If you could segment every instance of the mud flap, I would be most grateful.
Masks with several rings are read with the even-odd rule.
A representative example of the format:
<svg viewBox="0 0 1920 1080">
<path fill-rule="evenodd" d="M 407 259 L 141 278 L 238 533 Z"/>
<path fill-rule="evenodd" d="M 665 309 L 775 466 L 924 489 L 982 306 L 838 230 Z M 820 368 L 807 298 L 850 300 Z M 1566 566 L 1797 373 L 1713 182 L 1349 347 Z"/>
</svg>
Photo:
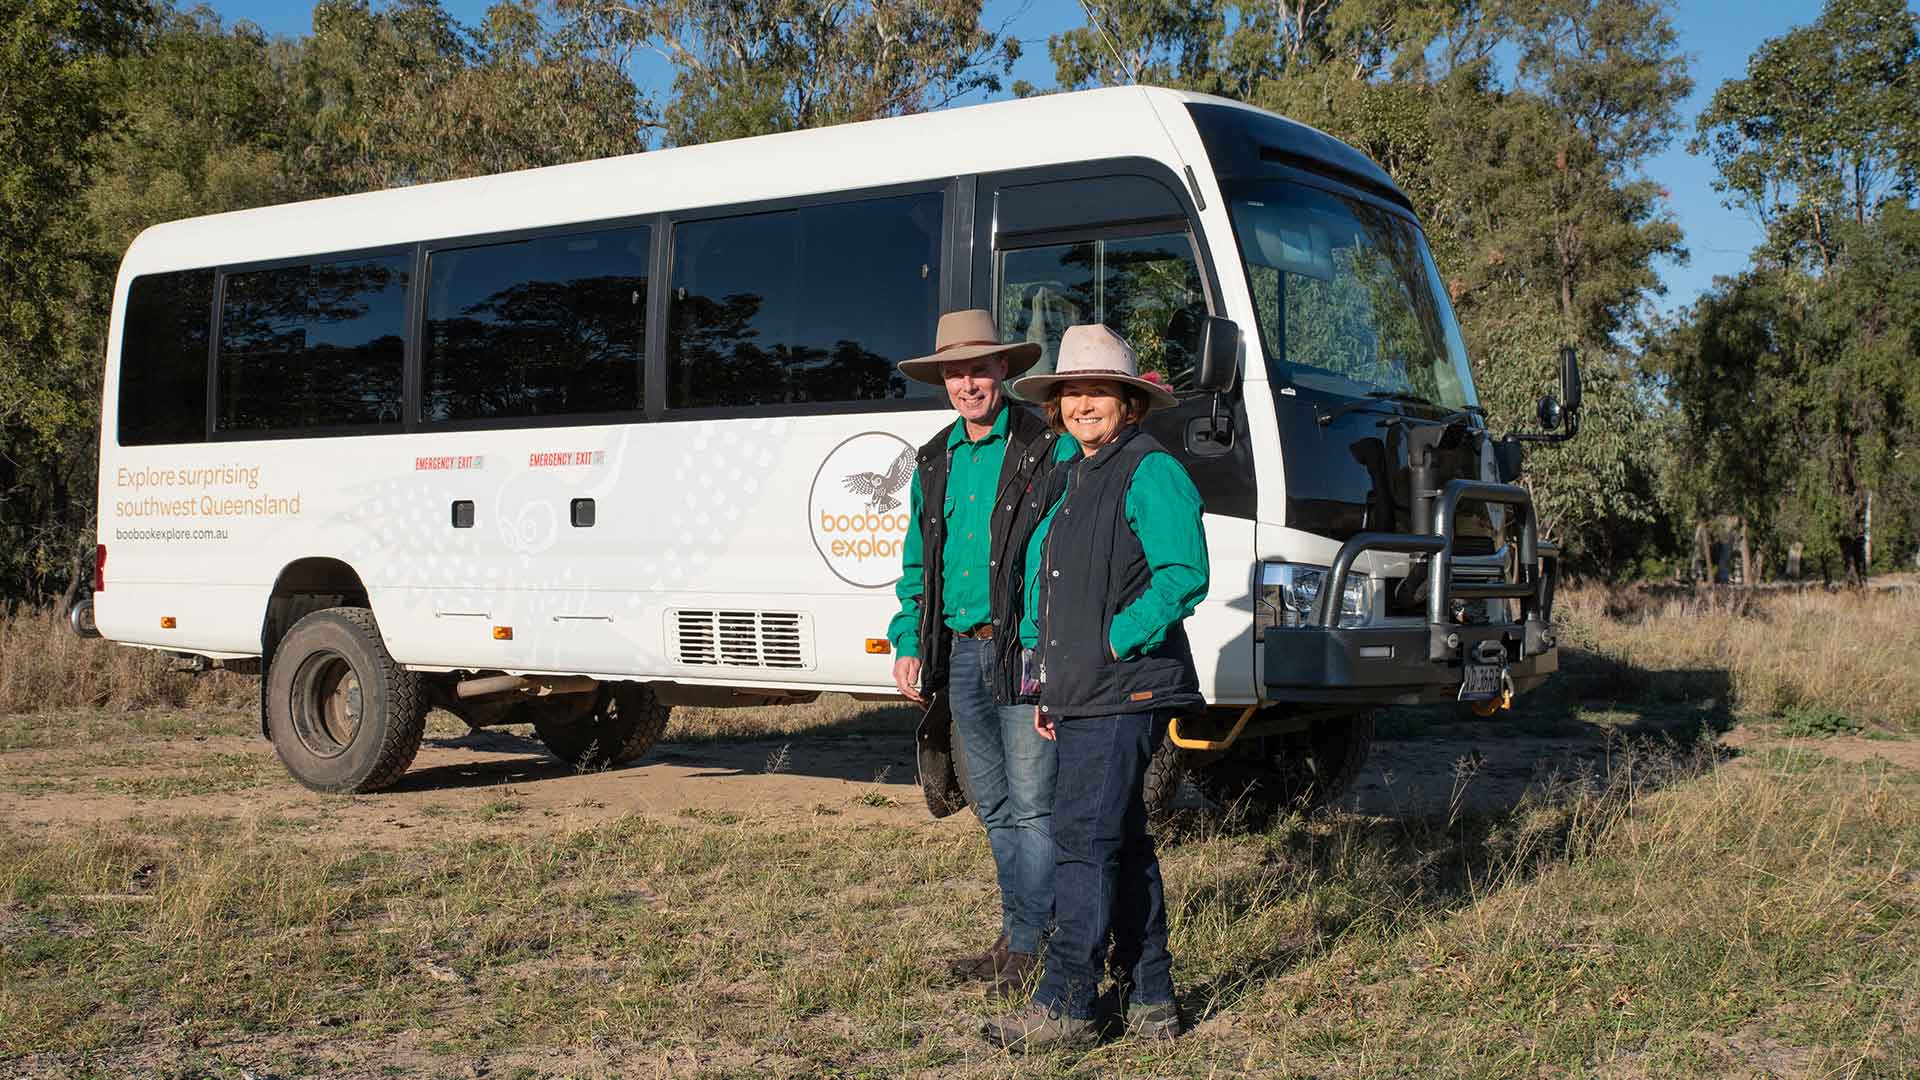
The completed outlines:
<svg viewBox="0 0 1920 1080">
<path fill-rule="evenodd" d="M 929 811 L 934 818 L 943 818 L 966 807 L 968 802 L 955 766 L 952 744 L 952 727 L 951 716 L 944 694 L 935 693 L 930 696 L 917 731 L 916 743 L 918 776 Z"/>
</svg>

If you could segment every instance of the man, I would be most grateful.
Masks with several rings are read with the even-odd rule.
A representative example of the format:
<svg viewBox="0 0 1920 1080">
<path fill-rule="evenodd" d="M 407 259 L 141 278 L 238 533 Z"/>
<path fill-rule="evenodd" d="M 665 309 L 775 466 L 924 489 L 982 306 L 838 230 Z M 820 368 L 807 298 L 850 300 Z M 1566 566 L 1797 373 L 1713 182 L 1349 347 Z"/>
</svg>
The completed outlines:
<svg viewBox="0 0 1920 1080">
<path fill-rule="evenodd" d="M 1003 383 L 1033 366 L 1042 351 L 1038 343 L 1001 344 L 990 313 L 976 309 L 945 314 L 938 323 L 935 353 L 898 364 L 904 376 L 944 387 L 959 418 L 920 448 L 911 489 L 911 522 L 903 550 L 903 573 L 896 589 L 901 605 L 887 632 L 896 654 L 894 677 L 901 694 L 923 705 L 942 694 L 951 712 L 954 735 L 962 744 L 972 798 L 993 853 L 1002 902 L 1001 934 L 991 949 L 953 962 L 956 977 L 988 981 L 990 993 L 1013 996 L 1031 987 L 1039 941 L 1052 917 L 1054 852 L 1050 828 L 1056 752 L 1032 727 L 1033 707 L 1011 705 L 1017 680 L 1019 610 L 1013 605 L 1022 553 L 1008 539 L 1025 491 L 1053 463 L 1057 441 L 1042 418 L 1005 397 Z"/>
</svg>

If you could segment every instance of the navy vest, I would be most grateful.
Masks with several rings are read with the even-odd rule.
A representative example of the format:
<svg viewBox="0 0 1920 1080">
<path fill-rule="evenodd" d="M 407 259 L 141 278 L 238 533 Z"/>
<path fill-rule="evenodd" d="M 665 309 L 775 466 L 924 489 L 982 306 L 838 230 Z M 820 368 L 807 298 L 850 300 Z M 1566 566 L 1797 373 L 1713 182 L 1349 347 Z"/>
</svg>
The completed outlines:
<svg viewBox="0 0 1920 1080">
<path fill-rule="evenodd" d="M 1054 471 L 1029 505 L 1029 512 L 1040 513 L 1063 496 L 1044 543 L 1039 577 L 1040 639 L 1035 658 L 1045 671 L 1038 701 L 1043 712 L 1058 718 L 1144 712 L 1204 703 L 1183 623 L 1170 627 L 1160 647 L 1126 660 L 1114 660 L 1109 646 L 1112 618 L 1146 590 L 1152 576 L 1144 551 L 1126 518 L 1126 497 L 1133 475 L 1147 455 L 1166 452 L 1156 440 L 1133 426 L 1094 455 Z"/>
</svg>

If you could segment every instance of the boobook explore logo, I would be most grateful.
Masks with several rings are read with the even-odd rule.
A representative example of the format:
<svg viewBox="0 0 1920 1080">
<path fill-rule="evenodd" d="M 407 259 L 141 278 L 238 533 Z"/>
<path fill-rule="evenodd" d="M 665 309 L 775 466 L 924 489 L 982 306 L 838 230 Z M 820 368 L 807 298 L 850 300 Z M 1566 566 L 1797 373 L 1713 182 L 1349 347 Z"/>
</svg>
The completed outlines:
<svg viewBox="0 0 1920 1080">
<path fill-rule="evenodd" d="M 900 576 L 902 551 L 910 520 L 910 485 L 916 465 L 915 448 L 897 436 L 882 432 L 864 432 L 843 441 L 823 461 L 814 479 L 809 502 L 809 524 L 814 543 L 831 571 L 847 583 L 868 589 L 892 585 Z"/>
</svg>

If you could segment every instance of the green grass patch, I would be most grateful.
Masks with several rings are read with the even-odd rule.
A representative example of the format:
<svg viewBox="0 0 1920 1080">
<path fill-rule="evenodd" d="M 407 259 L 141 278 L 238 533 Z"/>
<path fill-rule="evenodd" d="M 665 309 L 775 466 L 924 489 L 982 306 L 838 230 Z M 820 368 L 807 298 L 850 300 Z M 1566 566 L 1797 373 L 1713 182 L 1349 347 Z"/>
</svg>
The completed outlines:
<svg viewBox="0 0 1920 1080">
<path fill-rule="evenodd" d="M 1795 708 L 1784 711 L 1776 728 L 1779 734 L 1789 738 L 1823 738 L 1854 735 L 1862 732 L 1866 725 L 1842 713 L 1819 708 Z"/>
</svg>

